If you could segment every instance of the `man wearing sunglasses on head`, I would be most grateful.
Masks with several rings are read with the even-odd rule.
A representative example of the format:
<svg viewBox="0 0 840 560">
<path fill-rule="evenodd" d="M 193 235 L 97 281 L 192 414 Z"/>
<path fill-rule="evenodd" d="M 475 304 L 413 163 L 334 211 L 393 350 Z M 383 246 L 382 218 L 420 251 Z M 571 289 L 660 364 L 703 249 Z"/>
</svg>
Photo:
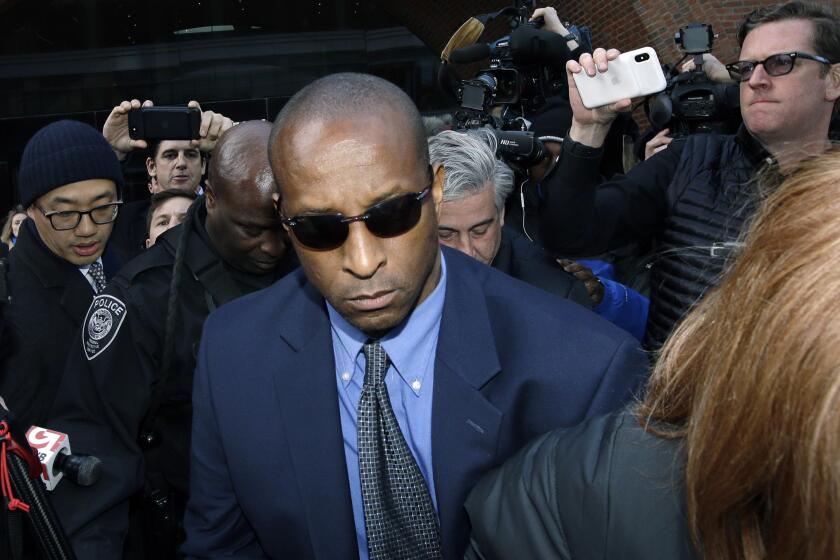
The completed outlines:
<svg viewBox="0 0 840 560">
<path fill-rule="evenodd" d="M 112 252 L 107 248 L 114 221 L 118 215 L 123 179 L 118 161 L 108 144 L 94 128 L 81 122 L 64 120 L 53 123 L 39 130 L 26 145 L 21 162 L 18 187 L 21 205 L 25 208 L 28 218 L 20 228 L 18 240 L 9 262 L 8 287 L 12 299 L 7 312 L 9 339 L 2 340 L 9 354 L 0 371 L 0 391 L 21 426 L 42 425 L 56 396 L 67 356 L 73 339 L 95 294 L 103 290 L 107 279 L 117 272 L 118 264 Z"/>
<path fill-rule="evenodd" d="M 479 475 L 501 462 L 527 441 L 552 426 L 570 425 L 623 404 L 646 373 L 646 361 L 631 336 L 577 305 L 520 282 L 437 242 L 444 168 L 431 165 L 423 125 L 416 107 L 401 89 L 375 76 L 337 73 L 310 84 L 288 102 L 275 121 L 268 153 L 281 196 L 280 212 L 302 268 L 265 291 L 229 304 L 212 314 L 205 325 L 195 376 L 190 498 L 184 523 L 188 538 L 182 550 L 188 557 L 309 558 L 463 558 L 469 530 L 462 502 Z"/>
<path fill-rule="evenodd" d="M 657 350 L 685 311 L 719 278 L 729 255 L 761 196 L 756 186 L 756 176 L 763 169 L 776 176 L 801 159 L 820 152 L 828 146 L 829 124 L 840 100 L 840 20 L 824 9 L 793 2 L 759 9 L 749 15 L 739 28 L 740 60 L 726 66 L 731 79 L 740 83 L 740 102 L 743 125 L 736 135 L 696 135 L 672 141 L 669 146 L 630 171 L 629 175 L 598 185 L 597 172 L 604 136 L 616 114 L 631 107 L 629 98 L 596 110 L 583 107 L 571 74 L 582 72 L 592 75 L 606 70 L 619 51 L 601 49 L 566 64 L 574 116 L 560 159 L 543 183 L 542 228 L 546 246 L 562 254 L 596 254 L 638 240 L 655 239 L 658 255 L 651 267 L 651 298 L 645 345 Z"/>
</svg>

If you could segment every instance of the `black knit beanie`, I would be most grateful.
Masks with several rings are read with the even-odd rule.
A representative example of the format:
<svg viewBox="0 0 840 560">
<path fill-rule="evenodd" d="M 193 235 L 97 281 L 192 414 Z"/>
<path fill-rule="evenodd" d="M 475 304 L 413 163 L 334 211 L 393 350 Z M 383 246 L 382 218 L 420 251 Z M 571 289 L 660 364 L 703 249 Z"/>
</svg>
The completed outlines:
<svg viewBox="0 0 840 560">
<path fill-rule="evenodd" d="M 103 179 L 112 180 L 117 186 L 118 194 L 122 192 L 124 182 L 120 164 L 114 152 L 101 133 L 91 126 L 82 122 L 70 120 L 62 120 L 50 124 L 39 130 L 26 145 L 22 156 L 18 186 L 22 206 L 26 208 L 43 195 L 57 188 L 76 182 L 92 179 Z"/>
</svg>

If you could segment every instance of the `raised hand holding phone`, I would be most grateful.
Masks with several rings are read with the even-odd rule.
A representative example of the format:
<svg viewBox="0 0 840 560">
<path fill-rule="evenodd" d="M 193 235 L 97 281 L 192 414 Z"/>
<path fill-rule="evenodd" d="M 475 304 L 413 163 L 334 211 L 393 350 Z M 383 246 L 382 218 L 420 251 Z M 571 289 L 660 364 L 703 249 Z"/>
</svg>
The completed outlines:
<svg viewBox="0 0 840 560">
<path fill-rule="evenodd" d="M 650 46 L 621 54 L 610 63 L 606 71 L 599 71 L 593 76 L 583 73 L 577 73 L 573 77 L 581 99 L 585 107 L 592 108 L 609 105 L 623 99 L 640 97 L 659 92 L 665 89 L 667 82 L 655 51 Z"/>
<path fill-rule="evenodd" d="M 105 122 L 102 131 L 103 135 L 117 155 L 118 159 L 122 161 L 128 153 L 136 149 L 144 149 L 148 147 L 147 143 L 144 139 L 132 138 L 129 132 L 129 112 L 133 110 L 137 110 L 143 107 L 149 107 L 153 105 L 152 101 L 148 100 L 142 103 L 137 99 L 123 101 L 118 105 L 114 107 Z"/>
<path fill-rule="evenodd" d="M 605 106 L 593 108 L 588 108 L 584 105 L 579 93 L 574 76 L 584 71 L 589 76 L 594 76 L 598 72 L 606 72 L 610 61 L 616 60 L 621 53 L 616 49 L 610 49 L 596 48 L 592 54 L 585 53 L 580 57 L 579 61 L 569 60 L 566 65 L 567 79 L 569 90 L 569 99 L 573 114 L 572 124 L 569 135 L 572 140 L 588 146 L 596 148 L 602 145 L 612 122 L 619 112 L 628 111 L 631 106 L 631 99 L 627 98 Z"/>
</svg>

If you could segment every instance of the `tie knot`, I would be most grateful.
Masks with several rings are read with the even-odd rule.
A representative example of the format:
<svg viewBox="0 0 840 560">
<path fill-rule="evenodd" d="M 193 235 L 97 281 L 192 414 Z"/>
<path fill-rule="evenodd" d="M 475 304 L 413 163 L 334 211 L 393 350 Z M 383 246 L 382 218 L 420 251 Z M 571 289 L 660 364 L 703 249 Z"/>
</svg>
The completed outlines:
<svg viewBox="0 0 840 560">
<path fill-rule="evenodd" d="M 366 359 L 365 378 L 365 385 L 371 384 L 377 385 L 383 382 L 389 365 L 389 361 L 386 353 L 379 342 L 372 342 L 364 344 L 363 351 Z"/>
</svg>

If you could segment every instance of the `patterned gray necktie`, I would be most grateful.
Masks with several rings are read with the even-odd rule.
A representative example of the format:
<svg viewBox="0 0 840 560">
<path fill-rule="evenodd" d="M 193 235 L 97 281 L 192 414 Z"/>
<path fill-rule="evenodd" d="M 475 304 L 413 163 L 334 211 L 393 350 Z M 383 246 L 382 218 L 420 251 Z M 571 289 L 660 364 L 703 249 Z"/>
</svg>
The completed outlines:
<svg viewBox="0 0 840 560">
<path fill-rule="evenodd" d="M 107 282 L 104 273 L 102 265 L 100 262 L 96 261 L 89 266 L 88 273 L 94 281 L 95 285 L 95 291 L 97 294 L 104 290 L 106 286 Z"/>
<path fill-rule="evenodd" d="M 389 364 L 388 356 L 377 341 L 363 345 L 366 362 L 364 384 L 358 408 L 358 444 L 360 475 L 369 555 L 371 560 L 400 559 L 441 559 L 440 537 L 438 523 L 427 484 L 404 438 L 392 409 L 384 380 Z"/>
</svg>

